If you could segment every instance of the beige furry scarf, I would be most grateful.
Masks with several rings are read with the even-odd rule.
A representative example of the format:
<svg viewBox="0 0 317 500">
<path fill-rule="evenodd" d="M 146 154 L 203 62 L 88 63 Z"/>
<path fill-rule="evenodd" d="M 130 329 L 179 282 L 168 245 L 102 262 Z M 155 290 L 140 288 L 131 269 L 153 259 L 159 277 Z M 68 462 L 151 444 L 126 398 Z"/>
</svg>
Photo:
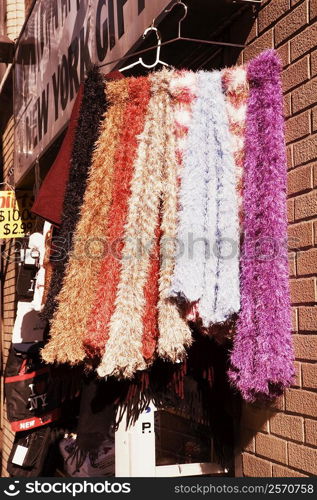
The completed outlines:
<svg viewBox="0 0 317 500">
<path fill-rule="evenodd" d="M 237 66 L 232 68 L 227 68 L 222 71 L 222 76 L 223 88 L 226 99 L 226 105 L 233 148 L 233 153 L 236 166 L 236 173 L 237 191 L 240 225 L 240 230 L 242 233 L 243 211 L 243 179 L 244 157 L 245 152 L 244 147 L 247 106 L 247 102 L 249 94 L 249 84 L 247 78 L 247 71 L 245 67 L 241 66 Z"/>
<path fill-rule="evenodd" d="M 124 233 L 124 247 L 122 253 L 120 277 L 115 304 L 115 310 L 110 321 L 109 336 L 103 357 L 97 371 L 100 376 L 113 375 L 127 377 L 132 377 L 135 371 L 144 369 L 147 365 L 142 353 L 143 323 L 143 315 L 145 304 L 144 289 L 150 267 L 150 255 L 153 249 L 154 242 L 153 238 L 158 221 L 160 198 L 162 187 L 162 170 L 165 153 L 166 129 L 164 125 L 168 104 L 168 96 L 166 89 L 170 76 L 169 72 L 163 71 L 150 76 L 151 95 L 145 119 L 144 129 L 139 138 L 139 143 L 131 186 L 131 193 Z"/>
<path fill-rule="evenodd" d="M 175 303 L 169 299 L 169 295 L 175 266 L 176 253 L 179 252 L 177 238 L 178 216 L 178 196 L 180 177 L 183 166 L 183 155 L 186 144 L 188 129 L 191 119 L 191 104 L 194 98 L 196 87 L 196 75 L 189 71 L 177 72 L 171 80 L 170 87 L 172 98 L 166 118 L 165 128 L 169 133 L 166 144 L 166 155 L 163 172 L 163 193 L 161 229 L 162 233 L 160 249 L 161 259 L 159 286 L 160 293 L 158 306 L 159 314 L 159 336 L 157 350 L 158 355 L 164 359 L 174 362 L 183 360 L 186 355 L 186 348 L 191 345 L 192 337 L 190 329 Z"/>
</svg>

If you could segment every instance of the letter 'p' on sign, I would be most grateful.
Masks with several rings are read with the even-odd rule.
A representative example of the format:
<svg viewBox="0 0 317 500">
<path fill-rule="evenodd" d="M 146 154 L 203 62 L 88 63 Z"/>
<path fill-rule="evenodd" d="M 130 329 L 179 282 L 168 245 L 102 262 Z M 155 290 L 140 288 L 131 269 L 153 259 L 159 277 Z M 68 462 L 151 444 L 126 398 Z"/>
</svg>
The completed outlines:
<svg viewBox="0 0 317 500">
<path fill-rule="evenodd" d="M 151 430 L 151 423 L 149 422 L 143 422 L 142 425 L 142 431 L 143 435 L 145 433 L 149 433 L 153 432 Z"/>
</svg>

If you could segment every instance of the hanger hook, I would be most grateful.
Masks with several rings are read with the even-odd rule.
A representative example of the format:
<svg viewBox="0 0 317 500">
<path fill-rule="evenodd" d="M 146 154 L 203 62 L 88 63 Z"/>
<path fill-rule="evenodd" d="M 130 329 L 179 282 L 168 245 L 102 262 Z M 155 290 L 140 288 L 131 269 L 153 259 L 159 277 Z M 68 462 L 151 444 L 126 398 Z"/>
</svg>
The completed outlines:
<svg viewBox="0 0 317 500">
<path fill-rule="evenodd" d="M 154 20 L 152 24 L 152 25 L 145 29 L 144 33 L 143 34 L 143 38 L 145 38 L 149 32 L 154 31 L 155 31 L 157 40 L 160 45 L 161 41 L 161 35 L 158 29 L 154 25 Z"/>
<path fill-rule="evenodd" d="M 181 27 L 183 20 L 187 17 L 188 11 L 188 6 L 181 0 L 176 0 L 176 1 L 169 9 L 165 9 L 166 14 L 167 13 L 169 13 L 178 5 L 182 5 L 184 9 L 184 13 L 183 17 L 179 20 L 178 25 L 178 36 L 180 39 L 181 35 Z"/>
<path fill-rule="evenodd" d="M 139 57 L 139 61 L 144 67 L 149 68 L 151 68 L 157 65 L 160 61 L 161 42 L 162 42 L 160 31 L 154 25 L 154 18 L 152 24 L 152 25 L 145 29 L 145 30 L 143 34 L 143 38 L 145 38 L 148 33 L 152 31 L 155 31 L 157 41 L 156 58 L 154 63 L 150 65 L 147 65 L 147 64 L 143 62 L 143 58 Z"/>
</svg>

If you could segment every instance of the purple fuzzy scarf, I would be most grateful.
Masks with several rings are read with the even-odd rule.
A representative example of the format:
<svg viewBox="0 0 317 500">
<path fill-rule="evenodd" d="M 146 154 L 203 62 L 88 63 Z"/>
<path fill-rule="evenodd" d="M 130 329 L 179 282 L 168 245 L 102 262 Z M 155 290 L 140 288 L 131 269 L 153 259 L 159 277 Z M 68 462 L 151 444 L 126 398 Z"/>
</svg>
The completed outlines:
<svg viewBox="0 0 317 500">
<path fill-rule="evenodd" d="M 286 186 L 286 177 L 287 173 L 282 108 L 282 94 L 280 78 L 280 62 L 274 50 L 268 50 L 253 60 L 248 67 L 248 79 L 250 83 L 250 94 L 248 103 L 245 151 L 244 194 L 244 238 L 241 262 L 241 307 L 231 360 L 229 377 L 245 399 L 250 402 L 260 398 L 272 398 L 281 393 L 283 389 L 291 384 L 294 375 L 293 352 L 291 337 L 291 326 L 287 247 Z"/>
</svg>

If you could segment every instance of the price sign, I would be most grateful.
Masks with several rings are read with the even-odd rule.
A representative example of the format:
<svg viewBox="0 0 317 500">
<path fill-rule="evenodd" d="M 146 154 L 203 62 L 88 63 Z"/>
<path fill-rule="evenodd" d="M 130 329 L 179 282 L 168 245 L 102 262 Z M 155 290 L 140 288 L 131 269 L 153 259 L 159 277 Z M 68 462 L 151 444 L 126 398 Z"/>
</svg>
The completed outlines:
<svg viewBox="0 0 317 500">
<path fill-rule="evenodd" d="M 34 227 L 35 217 L 31 212 L 31 210 L 34 200 L 32 193 L 28 191 L 0 191 L 0 238 L 4 239 L 17 238 L 21 238 L 33 232 Z"/>
</svg>

